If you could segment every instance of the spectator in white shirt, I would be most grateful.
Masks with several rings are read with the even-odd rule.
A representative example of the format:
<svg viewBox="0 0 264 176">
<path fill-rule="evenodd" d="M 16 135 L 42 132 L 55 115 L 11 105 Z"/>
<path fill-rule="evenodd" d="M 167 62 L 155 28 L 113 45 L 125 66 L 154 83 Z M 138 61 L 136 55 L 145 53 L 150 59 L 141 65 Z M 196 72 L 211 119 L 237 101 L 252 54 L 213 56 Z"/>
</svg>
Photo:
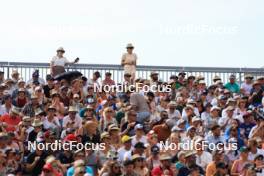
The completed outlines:
<svg viewBox="0 0 264 176">
<path fill-rule="evenodd" d="M 262 149 L 257 148 L 258 144 L 256 140 L 254 139 L 249 139 L 249 141 L 248 141 L 250 152 L 249 150 L 248 158 L 249 160 L 254 161 L 255 157 L 259 155 L 263 155 L 264 157 L 264 150 Z"/>
<path fill-rule="evenodd" d="M 246 95 L 250 95 L 250 94 L 252 87 L 253 81 L 252 83 L 253 79 L 253 76 L 251 75 L 245 75 L 245 79 L 244 83 L 242 83 L 241 87 L 241 91 Z"/>
<path fill-rule="evenodd" d="M 82 122 L 82 120 L 77 113 L 77 111 L 76 107 L 72 106 L 70 106 L 68 111 L 69 113 L 69 115 L 65 116 L 63 119 L 63 128 L 66 129 L 66 128 L 77 129 L 81 126 Z"/>
<path fill-rule="evenodd" d="M 123 145 L 123 146 L 119 148 L 117 152 L 118 152 L 118 161 L 123 162 L 124 160 L 124 156 L 126 152 L 131 152 L 132 150 L 132 144 L 131 142 L 132 138 L 126 135 L 124 135 L 121 140 L 121 141 Z"/>
<path fill-rule="evenodd" d="M 228 106 L 226 109 L 227 116 L 226 117 L 222 117 L 220 118 L 218 123 L 219 123 L 220 126 L 224 129 L 225 129 L 231 126 L 232 121 L 234 112 L 234 107 L 232 106 Z"/>
<path fill-rule="evenodd" d="M 212 157 L 211 153 L 208 152 L 204 150 L 204 147 L 202 145 L 204 140 L 202 139 L 204 138 L 199 138 L 199 139 L 195 141 L 197 145 L 195 146 L 197 147 L 196 152 L 196 164 L 203 168 L 205 170 L 207 166 L 211 161 L 212 163 Z"/>
<path fill-rule="evenodd" d="M 96 86 L 100 86 L 101 85 L 99 81 L 99 79 L 101 76 L 100 72 L 97 71 L 93 73 L 93 75 L 92 79 L 88 79 L 87 84 L 88 85 Z"/>
<path fill-rule="evenodd" d="M 142 142 L 145 146 L 147 142 L 147 138 L 144 134 L 143 126 L 142 124 L 138 124 L 134 127 L 135 129 L 135 136 L 132 137 L 132 145 L 133 147 L 136 143 L 141 142 Z"/>
<path fill-rule="evenodd" d="M 61 126 L 58 119 L 55 115 L 56 111 L 56 108 L 52 106 L 51 105 L 48 109 L 47 115 L 44 119 L 43 126 L 45 127 L 43 128 L 47 130 L 49 129 L 55 131 L 56 131 L 56 135 L 60 135 L 59 134 L 61 127 Z"/>
<path fill-rule="evenodd" d="M 168 109 L 167 110 L 168 114 L 168 118 L 174 120 L 175 125 L 176 124 L 177 120 L 181 118 L 181 114 L 180 113 L 176 108 L 177 105 L 175 101 L 171 101 L 168 105 Z"/>
</svg>

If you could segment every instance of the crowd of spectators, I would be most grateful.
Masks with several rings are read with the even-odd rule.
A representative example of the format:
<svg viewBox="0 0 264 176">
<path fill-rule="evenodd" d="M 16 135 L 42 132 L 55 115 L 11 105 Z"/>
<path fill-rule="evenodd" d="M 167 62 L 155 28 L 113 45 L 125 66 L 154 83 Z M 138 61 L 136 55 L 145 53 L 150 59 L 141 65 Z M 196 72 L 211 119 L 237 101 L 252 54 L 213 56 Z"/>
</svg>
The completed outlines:
<svg viewBox="0 0 264 176">
<path fill-rule="evenodd" d="M 71 81 L 67 80 L 56 80 L 50 75 L 46 75 L 45 80 L 40 77 L 38 69 L 32 73 L 32 78 L 26 82 L 21 78 L 18 70 L 13 70 L 10 78 L 5 79 L 5 72 L 0 72 L 0 175 L 84 176 L 116 176 L 120 175 L 129 176 L 224 176 L 228 175 L 259 176 L 264 176 L 264 119 L 263 115 L 264 97 L 264 76 L 255 77 L 247 74 L 243 83 L 238 84 L 235 75 L 230 75 L 230 81 L 224 84 L 219 76 L 214 77 L 210 86 L 206 83 L 203 76 L 187 76 L 184 71 L 176 75 L 171 75 L 168 82 L 160 81 L 158 72 L 152 72 L 148 79 L 138 78 L 131 80 L 132 75 L 128 73 L 124 74 L 124 81 L 117 84 L 125 86 L 132 85 L 170 85 L 171 91 L 145 91 L 141 89 L 135 92 L 131 90 L 120 92 L 113 90 L 109 92 L 95 90 L 94 84 L 105 86 L 116 84 L 109 71 L 102 76 L 100 72 L 96 71 L 91 78 L 82 76 Z M 38 144 L 55 143 L 56 140 L 65 143 L 74 142 L 84 144 L 104 144 L 102 149 L 86 148 L 82 150 L 75 148 L 71 150 L 53 150 L 50 146 L 44 150 L 28 148 L 30 141 Z M 163 144 L 172 144 L 189 143 L 195 142 L 201 146 L 190 151 L 180 147 L 174 148 L 164 148 Z M 215 144 L 223 147 L 214 150 L 202 147 L 203 142 Z M 224 146 L 231 143 L 237 145 L 236 150 L 225 150 Z"/>
</svg>

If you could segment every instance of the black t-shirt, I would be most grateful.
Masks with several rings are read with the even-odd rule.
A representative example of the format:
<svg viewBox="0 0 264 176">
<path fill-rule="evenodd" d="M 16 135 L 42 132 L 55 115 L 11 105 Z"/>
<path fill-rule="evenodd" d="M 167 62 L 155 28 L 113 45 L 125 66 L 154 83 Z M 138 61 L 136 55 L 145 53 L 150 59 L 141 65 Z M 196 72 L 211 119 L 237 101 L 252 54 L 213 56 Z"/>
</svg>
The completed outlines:
<svg viewBox="0 0 264 176">
<path fill-rule="evenodd" d="M 33 142 L 36 140 L 37 136 L 38 133 L 33 130 L 29 133 L 28 137 L 28 141 Z"/>
<path fill-rule="evenodd" d="M 35 166 L 31 172 L 29 173 L 34 176 L 36 175 L 36 176 L 40 174 L 42 171 L 42 169 L 45 164 L 45 159 L 46 159 L 48 155 L 47 153 L 43 151 L 41 155 L 39 156 L 40 158 L 37 162 Z M 37 156 L 36 152 L 33 152 L 28 155 L 26 163 L 28 164 L 32 164 Z"/>
<path fill-rule="evenodd" d="M 134 136 L 135 134 L 135 132 L 134 127 L 130 127 L 130 129 L 128 131 L 127 135 L 130 136 Z M 125 131 L 127 129 L 128 123 L 129 122 L 125 122 L 122 126 L 121 128 L 121 132 Z M 135 125 L 139 124 L 139 122 L 136 122 Z"/>
<path fill-rule="evenodd" d="M 52 88 L 51 88 L 47 85 L 46 84 L 43 88 L 45 96 L 45 97 L 50 98 L 50 90 L 54 89 Z"/>
<path fill-rule="evenodd" d="M 63 151 L 61 152 L 57 155 L 58 160 L 63 164 L 68 164 L 73 162 L 73 160 L 74 162 L 73 157 L 71 153 L 69 157 L 67 156 L 66 155 Z"/>
<path fill-rule="evenodd" d="M 185 167 L 181 167 L 179 171 L 178 176 L 188 176 L 190 173 L 190 169 L 188 167 L 184 166 Z M 202 175 L 206 174 L 205 173 L 203 169 L 199 166 L 197 166 L 199 169 L 199 173 Z"/>
</svg>

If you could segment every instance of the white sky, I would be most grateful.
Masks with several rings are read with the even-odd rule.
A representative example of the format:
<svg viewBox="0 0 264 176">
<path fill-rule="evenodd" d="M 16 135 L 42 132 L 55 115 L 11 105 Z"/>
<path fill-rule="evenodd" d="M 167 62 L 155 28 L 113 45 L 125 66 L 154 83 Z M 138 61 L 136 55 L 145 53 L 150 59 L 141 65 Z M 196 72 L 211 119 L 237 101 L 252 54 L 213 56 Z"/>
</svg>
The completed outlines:
<svg viewBox="0 0 264 176">
<path fill-rule="evenodd" d="M 125 45 L 131 41 L 135 46 L 135 51 L 139 58 L 138 64 L 145 65 L 199 66 L 234 67 L 264 67 L 263 59 L 264 23 L 264 0 L 168 0 L 164 1 L 159 0 L 67 0 L 10 0 L 1 2 L 0 11 L 0 61 L 48 62 L 60 45 L 66 49 L 66 57 L 73 59 L 78 56 L 81 63 L 98 63 L 119 64 L 121 56 L 125 49 Z"/>
</svg>

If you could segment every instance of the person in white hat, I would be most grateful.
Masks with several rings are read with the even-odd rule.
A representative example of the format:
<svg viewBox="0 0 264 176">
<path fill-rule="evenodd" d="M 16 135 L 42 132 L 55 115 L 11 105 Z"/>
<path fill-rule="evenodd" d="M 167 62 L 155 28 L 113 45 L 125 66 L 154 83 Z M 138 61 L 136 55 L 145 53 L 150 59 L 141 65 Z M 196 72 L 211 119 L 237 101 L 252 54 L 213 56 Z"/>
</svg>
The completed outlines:
<svg viewBox="0 0 264 176">
<path fill-rule="evenodd" d="M 168 114 L 168 118 L 174 120 L 175 122 L 175 124 L 177 120 L 181 118 L 181 113 L 176 109 L 177 105 L 178 104 L 174 101 L 170 101 L 170 103 L 168 105 L 168 109 L 166 110 Z"/>
<path fill-rule="evenodd" d="M 65 68 L 63 68 L 67 65 L 77 63 L 79 60 L 79 58 L 77 58 L 72 62 L 70 62 L 67 58 L 63 56 L 65 52 L 66 51 L 62 48 L 64 47 L 59 47 L 56 52 L 57 52 L 56 56 L 55 56 L 51 59 L 50 66 L 52 76 L 54 77 L 59 74 L 65 72 Z"/>
<path fill-rule="evenodd" d="M 244 76 L 244 81 L 241 85 L 241 90 L 244 94 L 248 96 L 248 94 L 249 96 L 252 88 L 253 80 L 254 77 L 252 75 L 248 74 Z"/>
<path fill-rule="evenodd" d="M 124 53 L 122 56 L 121 60 L 121 64 L 124 68 L 124 72 L 127 73 L 131 74 L 131 80 L 134 81 L 135 77 L 137 61 L 137 55 L 134 53 L 133 52 L 134 47 L 130 42 L 128 45 L 127 43 L 126 50 L 127 48 L 127 53 Z"/>
<path fill-rule="evenodd" d="M 69 113 L 68 115 L 63 118 L 63 122 L 62 125 L 64 129 L 68 128 L 77 129 L 82 125 L 82 121 L 81 117 L 77 114 L 78 111 L 76 107 L 74 106 L 70 106 L 68 111 Z"/>
<path fill-rule="evenodd" d="M 15 85 L 18 81 L 19 79 L 19 73 L 17 69 L 13 69 L 15 70 L 12 70 L 11 76 L 13 81 L 14 81 Z"/>
</svg>

